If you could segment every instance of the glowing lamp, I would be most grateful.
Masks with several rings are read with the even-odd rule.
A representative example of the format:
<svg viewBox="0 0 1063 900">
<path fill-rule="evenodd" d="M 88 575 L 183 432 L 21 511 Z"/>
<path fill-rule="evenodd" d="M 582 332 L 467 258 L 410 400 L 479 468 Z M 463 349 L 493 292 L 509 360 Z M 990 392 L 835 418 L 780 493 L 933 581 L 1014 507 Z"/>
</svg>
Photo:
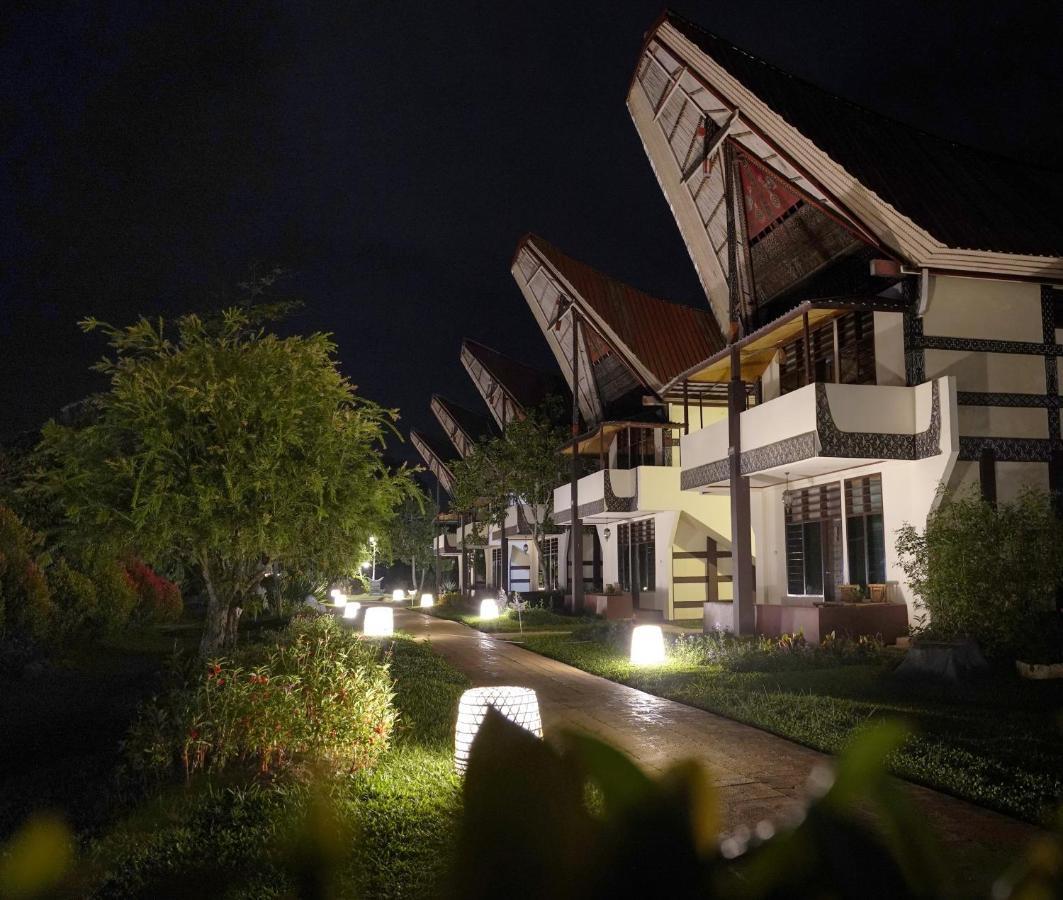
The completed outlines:
<svg viewBox="0 0 1063 900">
<path fill-rule="evenodd" d="M 348 602 L 347 595 L 341 591 L 333 591 L 332 596 L 333 602 L 336 607 L 342 609 L 346 607 Z"/>
<path fill-rule="evenodd" d="M 460 700 L 455 732 L 455 768 L 459 774 L 463 774 L 467 766 L 471 745 L 489 709 L 493 708 L 514 723 L 538 737 L 542 738 L 542 725 L 536 693 L 533 689 L 511 686 L 476 687 L 464 692 Z"/>
<path fill-rule="evenodd" d="M 393 635 L 393 613 L 390 607 L 374 607 L 366 610 L 363 621 L 363 635 L 373 637 L 384 637 Z"/>
<path fill-rule="evenodd" d="M 488 598 L 481 601 L 480 606 L 480 619 L 493 620 L 499 618 L 499 610 L 497 602 L 494 599 Z"/>
<path fill-rule="evenodd" d="M 630 662 L 634 665 L 661 665 L 666 661 L 663 632 L 659 625 L 643 625 L 635 627 L 632 633 L 630 655 Z"/>
<path fill-rule="evenodd" d="M 355 619 L 361 607 L 360 602 L 352 602 L 345 605 L 343 609 L 343 619 Z"/>
<path fill-rule="evenodd" d="M 394 589 L 392 595 L 392 600 L 395 602 L 400 602 L 405 599 L 405 591 L 401 589 Z"/>
<path fill-rule="evenodd" d="M 330 591 L 330 595 L 334 600 L 343 595 L 342 589 L 335 588 Z"/>
<path fill-rule="evenodd" d="M 430 593 L 423 593 L 420 598 L 420 608 L 431 608 L 434 604 L 434 596 Z"/>
</svg>

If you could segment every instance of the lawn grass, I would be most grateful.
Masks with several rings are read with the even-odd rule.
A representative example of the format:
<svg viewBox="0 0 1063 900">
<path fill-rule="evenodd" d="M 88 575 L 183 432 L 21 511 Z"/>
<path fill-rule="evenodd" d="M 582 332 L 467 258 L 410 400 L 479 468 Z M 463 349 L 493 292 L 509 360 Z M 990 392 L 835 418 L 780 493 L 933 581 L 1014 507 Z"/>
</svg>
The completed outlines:
<svg viewBox="0 0 1063 900">
<path fill-rule="evenodd" d="M 568 632 L 585 625 L 595 620 L 591 618 L 559 614 L 546 609 L 532 608 L 521 613 L 519 621 L 517 614 L 511 610 L 506 610 L 496 619 L 483 619 L 477 615 L 449 606 L 437 606 L 420 610 L 436 617 L 458 622 L 485 633 L 518 633 L 523 625 L 523 631 L 547 631 Z"/>
<path fill-rule="evenodd" d="M 468 681 L 425 645 L 401 635 L 388 643 L 400 719 L 391 747 L 374 770 L 316 782 L 236 783 L 202 780 L 190 789 L 171 789 L 159 795 L 153 805 L 141 809 L 93 846 L 93 860 L 104 875 L 101 892 L 107 896 L 175 896 L 278 897 L 291 895 L 294 871 L 332 872 L 335 889 L 344 896 L 399 897 L 433 896 L 439 885 L 460 806 L 460 782 L 452 767 L 452 730 L 458 700 Z M 323 850 L 334 839 L 340 841 L 330 862 Z M 325 825 L 313 825 L 315 809 L 325 809 Z M 292 842 L 289 835 L 300 830 L 303 840 Z M 305 834 L 314 835 L 308 850 Z"/>
<path fill-rule="evenodd" d="M 883 663 L 773 672 L 727 672 L 716 666 L 680 667 L 674 664 L 644 669 L 631 666 L 621 650 L 579 634 L 527 636 L 522 643 L 527 648 L 611 680 L 748 723 L 822 751 L 837 752 L 857 728 L 878 717 L 900 717 L 913 725 L 914 733 L 891 760 L 891 769 L 898 775 L 1038 824 L 1063 796 L 1063 743 L 1060 736 L 1063 683 L 1027 681 L 1005 672 L 963 687 L 902 681 L 891 677 L 891 666 Z"/>
</svg>

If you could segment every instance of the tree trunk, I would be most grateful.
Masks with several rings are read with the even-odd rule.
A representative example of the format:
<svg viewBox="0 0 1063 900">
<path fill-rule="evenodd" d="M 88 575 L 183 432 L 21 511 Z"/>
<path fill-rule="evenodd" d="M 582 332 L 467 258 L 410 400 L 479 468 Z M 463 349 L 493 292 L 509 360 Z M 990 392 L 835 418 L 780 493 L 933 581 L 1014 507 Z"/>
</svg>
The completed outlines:
<svg viewBox="0 0 1063 900">
<path fill-rule="evenodd" d="M 201 569 L 208 596 L 208 600 L 205 623 L 199 651 L 201 658 L 206 659 L 216 655 L 222 648 L 226 635 L 229 606 L 229 599 L 220 597 L 211 578 L 208 566 L 204 560 L 201 564 Z"/>
<path fill-rule="evenodd" d="M 416 561 L 415 557 L 411 557 L 411 588 L 416 591 L 417 587 L 416 568 Z"/>
</svg>

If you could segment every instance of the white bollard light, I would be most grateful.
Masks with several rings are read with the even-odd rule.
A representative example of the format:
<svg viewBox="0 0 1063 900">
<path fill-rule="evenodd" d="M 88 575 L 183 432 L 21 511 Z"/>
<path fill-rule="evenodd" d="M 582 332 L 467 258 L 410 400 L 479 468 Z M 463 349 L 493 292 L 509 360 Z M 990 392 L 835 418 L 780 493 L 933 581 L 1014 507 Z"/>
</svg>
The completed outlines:
<svg viewBox="0 0 1063 900">
<path fill-rule="evenodd" d="M 511 686 L 476 687 L 464 692 L 460 700 L 455 732 L 455 768 L 459 774 L 463 774 L 467 766 L 471 745 L 489 709 L 493 708 L 511 721 L 538 737 L 542 738 L 542 723 L 536 694 L 533 689 Z"/>
<path fill-rule="evenodd" d="M 363 635 L 373 637 L 391 636 L 393 632 L 393 613 L 390 607 L 373 607 L 366 610 L 363 620 Z"/>
<path fill-rule="evenodd" d="M 333 604 L 338 608 L 343 609 L 347 606 L 348 600 L 347 595 L 340 591 L 333 591 L 332 594 Z"/>
<path fill-rule="evenodd" d="M 664 641 L 662 629 L 656 625 L 643 625 L 635 627 L 632 633 L 630 655 L 630 662 L 635 665 L 660 665 L 666 662 Z"/>
<path fill-rule="evenodd" d="M 420 608 L 429 608 L 434 606 L 434 596 L 430 593 L 423 593 L 420 598 Z"/>
<path fill-rule="evenodd" d="M 394 602 L 402 602 L 405 598 L 405 591 L 401 589 L 395 589 L 392 594 L 392 598 Z"/>
<path fill-rule="evenodd" d="M 352 620 L 356 618 L 358 613 L 361 608 L 361 604 L 358 602 L 352 602 L 346 604 L 343 609 L 343 618 L 345 619 Z"/>
<path fill-rule="evenodd" d="M 330 595 L 334 601 L 343 595 L 342 589 L 335 588 L 330 590 Z"/>
<path fill-rule="evenodd" d="M 494 599 L 488 598 L 480 602 L 480 619 L 493 620 L 499 618 L 499 609 L 497 603 Z"/>
</svg>

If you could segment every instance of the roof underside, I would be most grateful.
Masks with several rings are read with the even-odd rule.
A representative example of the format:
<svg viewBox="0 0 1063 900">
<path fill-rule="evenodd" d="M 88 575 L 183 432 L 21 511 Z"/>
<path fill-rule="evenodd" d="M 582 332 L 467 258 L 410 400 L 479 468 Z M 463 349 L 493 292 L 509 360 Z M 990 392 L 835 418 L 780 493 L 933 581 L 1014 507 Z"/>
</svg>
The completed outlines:
<svg viewBox="0 0 1063 900">
<path fill-rule="evenodd" d="M 441 443 L 418 431 L 410 431 L 411 442 L 425 463 L 427 467 L 437 479 L 448 495 L 453 495 L 454 480 L 448 455 L 443 451 Z"/>
<path fill-rule="evenodd" d="M 724 342 L 714 318 L 707 312 L 658 299 L 572 259 L 538 236 L 529 235 L 519 243 L 512 271 L 570 386 L 573 382 L 571 316 L 562 314 L 571 300 L 581 315 L 581 339 L 577 346 L 581 411 L 586 422 L 593 423 L 615 414 L 629 415 L 641 404 L 642 394 L 659 392 L 663 384 L 722 347 Z"/>
<path fill-rule="evenodd" d="M 674 13 L 667 14 L 666 21 L 745 86 L 801 134 L 883 200 L 949 247 L 1046 256 L 1063 256 L 1063 188 L 1062 173 L 1013 161 L 934 136 L 870 111 L 770 65 Z"/>
<path fill-rule="evenodd" d="M 431 403 L 432 412 L 460 455 L 466 458 L 478 441 L 497 435 L 498 431 L 493 422 L 488 416 L 477 413 L 438 395 L 433 395 Z"/>
<path fill-rule="evenodd" d="M 541 405 L 548 397 L 555 396 L 565 401 L 571 399 L 567 387 L 559 376 L 546 373 L 512 359 L 475 341 L 464 340 L 461 352 L 461 361 L 491 411 L 497 425 L 502 429 L 515 415 L 522 416 L 524 411 Z"/>
</svg>

